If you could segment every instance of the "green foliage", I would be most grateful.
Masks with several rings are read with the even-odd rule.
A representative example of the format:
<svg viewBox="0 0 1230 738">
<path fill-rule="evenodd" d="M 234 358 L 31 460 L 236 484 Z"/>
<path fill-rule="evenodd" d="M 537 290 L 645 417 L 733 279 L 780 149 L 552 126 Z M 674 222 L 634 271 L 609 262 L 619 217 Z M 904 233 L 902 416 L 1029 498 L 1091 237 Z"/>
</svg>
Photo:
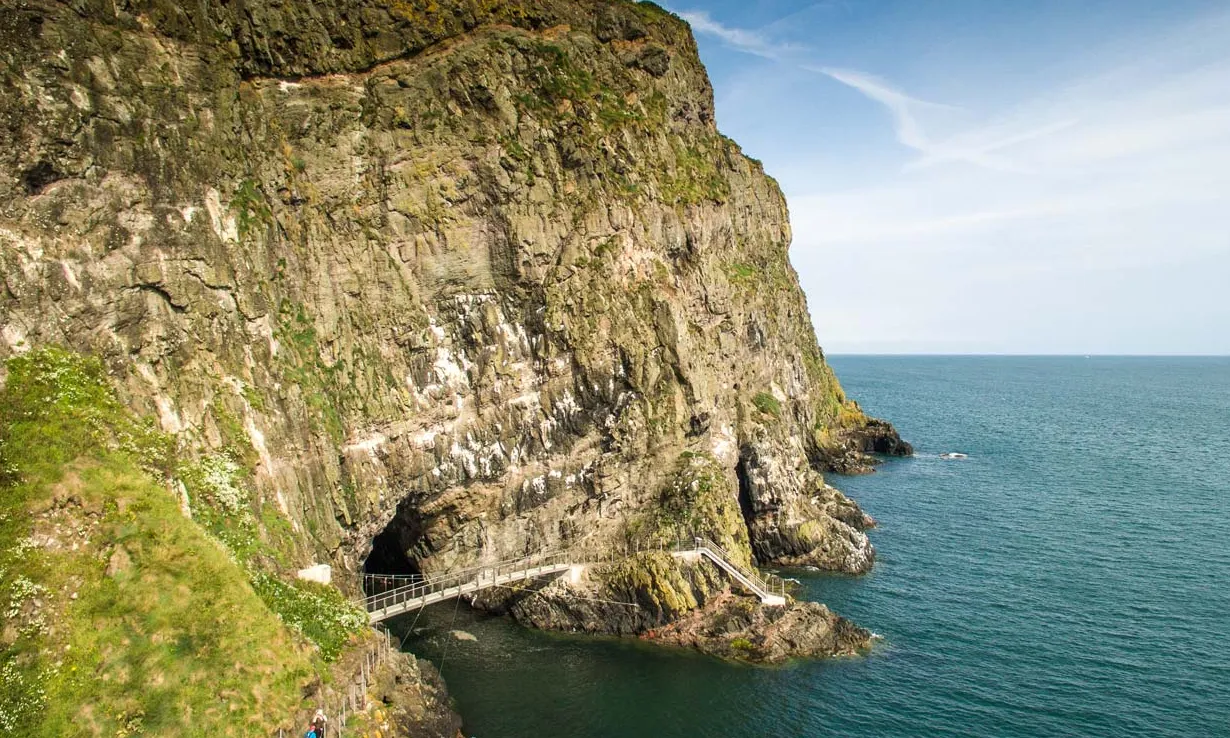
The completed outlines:
<svg viewBox="0 0 1230 738">
<path fill-rule="evenodd" d="M 781 406 L 779 401 L 772 394 L 765 392 L 758 392 L 752 399 L 752 403 L 761 413 L 777 418 L 781 418 Z"/>
<path fill-rule="evenodd" d="M 123 409 L 110 386 L 104 367 L 98 359 L 82 357 L 58 348 L 48 346 L 8 360 L 8 382 L 0 398 L 0 423 L 9 429 L 6 440 L 0 443 L 0 461 L 5 475 L 12 479 L 53 469 L 83 454 L 96 454 L 112 451 L 123 453 L 149 472 L 161 478 L 168 477 L 174 465 L 175 441 L 157 429 L 151 421 L 135 419 Z M 39 449 L 39 454 L 23 453 L 19 443 L 26 449 Z"/>
<path fill-rule="evenodd" d="M 731 640 L 729 646 L 736 651 L 749 652 L 753 651 L 755 647 L 747 638 L 738 637 Z"/>
<path fill-rule="evenodd" d="M 236 222 L 238 231 L 241 238 L 245 236 L 254 226 L 272 220 L 272 213 L 257 182 L 252 179 L 244 179 L 239 184 L 233 197 L 229 204 L 231 210 L 236 213 Z"/>
<path fill-rule="evenodd" d="M 727 266 L 727 275 L 732 284 L 745 287 L 753 285 L 759 276 L 759 270 L 753 265 L 738 263 L 734 263 Z"/>
<path fill-rule="evenodd" d="M 534 42 L 528 50 L 536 60 L 528 72 L 528 77 L 531 81 L 532 91 L 524 94 L 517 100 L 528 108 L 540 110 L 554 108 L 564 101 L 585 101 L 596 91 L 597 86 L 590 72 L 573 64 L 566 51 L 558 45 L 542 42 Z"/>
<path fill-rule="evenodd" d="M 285 623 L 317 646 L 326 662 L 334 661 L 348 640 L 367 624 L 366 613 L 347 601 L 335 588 L 297 581 L 287 583 L 263 570 L 285 561 L 284 549 L 293 549 L 293 535 L 286 520 L 267 505 L 261 507 L 259 519 L 253 511 L 256 507 L 246 470 L 226 454 L 214 454 L 180 467 L 177 475 L 189 492 L 194 519 L 225 547 L 227 551 L 246 571 L 253 587 L 269 609 Z"/>
<path fill-rule="evenodd" d="M 630 556 L 601 568 L 597 574 L 608 587 L 626 597 L 632 597 L 643 606 L 671 616 L 696 608 L 698 604 L 690 584 L 684 576 L 679 565 L 667 551 L 649 551 Z"/>
<path fill-rule="evenodd" d="M 500 138 L 500 142 L 506 152 L 515 162 L 524 163 L 530 160 L 531 156 L 529 153 L 515 136 L 507 135 Z"/>
<path fill-rule="evenodd" d="M 585 67 L 574 63 L 567 50 L 559 45 L 542 42 L 534 42 L 528 45 L 516 46 L 531 59 L 526 89 L 513 95 L 513 99 L 524 109 L 551 116 L 579 120 L 586 132 L 585 137 L 591 140 L 598 136 L 644 120 L 645 116 L 639 108 L 629 103 L 624 94 L 609 82 L 600 81 Z M 510 149 L 509 153 L 520 161 L 518 153 Z"/>
<path fill-rule="evenodd" d="M 631 4 L 635 11 L 641 16 L 647 20 L 654 20 L 662 18 L 670 18 L 679 20 L 679 16 L 666 10 L 657 4 L 648 0 L 637 0 Z"/>
<path fill-rule="evenodd" d="M 314 676 L 309 655 L 254 592 L 245 569 L 183 513 L 167 486 L 175 460 L 170 440 L 128 412 L 114 395 L 100 362 L 56 349 L 41 349 L 9 361 L 7 382 L 0 392 L 0 443 L 9 472 L 0 487 L 0 605 L 5 608 L 5 627 L 0 635 L 0 732 L 25 736 L 102 735 L 269 734 L 275 722 L 299 707 L 302 686 Z M 211 487 L 217 506 L 230 511 L 243 507 L 235 486 L 240 476 L 232 459 L 211 459 L 200 465 L 198 487 Z"/>
<path fill-rule="evenodd" d="M 264 396 L 251 385 L 245 383 L 242 386 L 241 393 L 244 398 L 252 408 L 262 412 L 266 410 L 266 405 Z"/>
<path fill-rule="evenodd" d="M 330 365 L 321 360 L 315 325 L 304 305 L 284 300 L 279 307 L 278 337 L 289 350 L 282 353 L 284 373 L 303 393 L 304 401 L 312 411 L 311 419 L 335 441 L 340 441 L 344 435 L 344 426 L 338 404 L 349 388 L 338 379 L 343 370 L 340 362 Z"/>
<path fill-rule="evenodd" d="M 367 613 L 349 601 L 335 588 L 310 582 L 296 581 L 290 583 L 261 572 L 255 572 L 252 577 L 252 585 L 256 592 L 284 623 L 302 634 L 318 646 L 324 659 L 330 663 L 337 658 L 348 641 L 368 625 Z"/>
<path fill-rule="evenodd" d="M 723 202 L 730 196 L 730 185 L 719 164 L 725 152 L 720 138 L 715 137 L 711 140 L 697 139 L 674 139 L 672 143 L 675 161 L 675 167 L 666 174 L 662 182 L 662 196 L 668 202 L 675 204 L 698 204 L 708 201 Z"/>
<path fill-rule="evenodd" d="M 596 259 L 604 259 L 606 256 L 614 254 L 618 249 L 618 240 L 614 237 L 608 237 L 594 249 L 593 254 Z"/>
<path fill-rule="evenodd" d="M 793 293 L 796 287 L 793 271 L 788 262 L 784 251 L 775 250 L 745 255 L 744 260 L 730 263 L 725 266 L 726 276 L 733 287 L 750 294 L 760 294 L 775 300 L 782 293 Z"/>
<path fill-rule="evenodd" d="M 630 521 L 627 528 L 628 545 L 631 549 L 666 547 L 691 540 L 695 536 L 710 538 L 726 549 L 743 566 L 751 563 L 750 545 L 747 530 L 733 487 L 720 464 L 710 454 L 685 451 L 679 456 L 675 472 L 660 492 L 655 507 Z"/>
</svg>

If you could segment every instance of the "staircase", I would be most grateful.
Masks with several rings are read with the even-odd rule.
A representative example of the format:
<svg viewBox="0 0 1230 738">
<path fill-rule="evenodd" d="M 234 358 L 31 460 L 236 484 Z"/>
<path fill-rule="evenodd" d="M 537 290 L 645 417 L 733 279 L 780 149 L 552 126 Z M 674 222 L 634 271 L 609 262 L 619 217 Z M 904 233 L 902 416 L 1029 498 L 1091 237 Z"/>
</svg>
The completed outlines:
<svg viewBox="0 0 1230 738">
<path fill-rule="evenodd" d="M 707 558 L 759 598 L 764 605 L 778 606 L 786 604 L 784 581 L 773 575 L 764 578 L 754 570 L 741 567 L 733 563 L 734 559 L 722 548 L 710 540 L 697 537 L 695 541 L 695 547 L 691 550 Z"/>
</svg>

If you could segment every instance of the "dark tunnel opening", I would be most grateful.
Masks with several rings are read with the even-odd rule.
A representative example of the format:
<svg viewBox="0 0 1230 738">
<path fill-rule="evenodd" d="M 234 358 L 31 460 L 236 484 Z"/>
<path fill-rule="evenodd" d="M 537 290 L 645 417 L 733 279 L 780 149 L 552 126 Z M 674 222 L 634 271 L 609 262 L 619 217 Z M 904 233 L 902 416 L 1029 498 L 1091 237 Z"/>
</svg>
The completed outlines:
<svg viewBox="0 0 1230 738">
<path fill-rule="evenodd" d="M 415 554 L 422 541 L 423 528 L 421 520 L 416 516 L 407 513 L 402 507 L 380 533 L 373 538 L 371 550 L 363 564 L 365 594 L 371 595 L 405 583 L 404 577 L 419 577 L 423 574 Z M 385 579 L 381 577 L 395 577 L 399 579 Z"/>
<path fill-rule="evenodd" d="M 738 487 L 738 503 L 746 525 L 750 528 L 754 517 L 754 510 L 751 495 L 751 484 L 748 473 L 746 459 L 741 458 L 736 466 L 736 472 Z"/>
<path fill-rule="evenodd" d="M 404 530 L 395 525 L 396 518 L 388 527 L 374 538 L 371 552 L 365 561 L 363 569 L 365 574 L 413 575 L 422 573 L 417 563 L 409 554 L 410 547 L 404 542 L 405 536 Z"/>
</svg>

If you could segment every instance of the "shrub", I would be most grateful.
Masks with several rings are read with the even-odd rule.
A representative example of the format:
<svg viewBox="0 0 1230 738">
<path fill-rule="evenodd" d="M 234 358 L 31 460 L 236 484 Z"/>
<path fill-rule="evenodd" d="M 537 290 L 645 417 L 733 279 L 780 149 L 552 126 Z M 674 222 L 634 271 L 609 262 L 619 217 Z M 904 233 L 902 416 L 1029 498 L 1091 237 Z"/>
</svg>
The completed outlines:
<svg viewBox="0 0 1230 738">
<path fill-rule="evenodd" d="M 753 405 L 762 413 L 777 418 L 781 418 L 781 407 L 780 403 L 773 395 L 766 392 L 758 392 L 752 399 Z"/>
<path fill-rule="evenodd" d="M 325 661 L 332 662 L 338 657 L 350 638 L 368 625 L 368 617 L 365 611 L 349 601 L 335 588 L 310 582 L 300 581 L 289 583 L 263 572 L 252 572 L 251 579 L 253 587 L 265 603 L 285 624 L 303 635 L 318 646 Z"/>
</svg>

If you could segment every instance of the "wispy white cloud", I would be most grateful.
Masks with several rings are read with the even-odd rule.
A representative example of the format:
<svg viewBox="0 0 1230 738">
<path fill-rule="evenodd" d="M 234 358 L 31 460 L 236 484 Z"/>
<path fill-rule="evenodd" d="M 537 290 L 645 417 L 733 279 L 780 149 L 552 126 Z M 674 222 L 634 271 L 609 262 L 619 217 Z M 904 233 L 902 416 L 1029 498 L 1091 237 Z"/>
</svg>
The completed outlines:
<svg viewBox="0 0 1230 738">
<path fill-rule="evenodd" d="M 1136 45 L 1141 62 L 1114 58 L 1112 67 L 1099 67 L 1097 57 L 1081 59 L 1093 67 L 1040 87 L 1015 104 L 978 111 L 940 108 L 870 75 L 834 68 L 814 69 L 882 104 L 893 118 L 896 142 L 917 155 L 862 186 L 822 192 L 794 187 L 789 198 L 795 237 L 792 256 L 807 291 L 821 339 L 837 350 L 1070 351 L 1229 351 L 1230 337 L 1209 329 L 1230 318 L 1230 302 L 1218 297 L 1230 272 L 1230 46 L 1222 24 L 1217 36 L 1198 24 L 1183 29 Z M 969 85 L 964 100 L 1004 99 L 1003 92 Z M 942 138 L 932 132 L 951 125 L 955 118 L 965 127 Z M 861 305 L 859 321 L 849 320 L 850 304 Z M 882 298 L 867 301 L 869 283 Z"/>
<path fill-rule="evenodd" d="M 885 106 L 893 117 L 898 142 L 920 153 L 922 157 L 907 164 L 907 168 L 920 168 L 947 162 L 964 162 L 1002 171 L 1022 171 L 1021 165 L 995 153 L 1021 143 L 1055 133 L 1075 124 L 1075 120 L 1057 121 L 1026 129 L 1013 131 L 989 129 L 972 131 L 946 139 L 934 140 L 924 129 L 918 118 L 919 111 L 925 109 L 958 110 L 955 106 L 926 101 L 912 97 L 871 75 L 857 71 L 808 65 L 800 65 L 805 69 L 825 75 L 860 92 L 867 97 Z"/>
<path fill-rule="evenodd" d="M 898 140 L 904 145 L 921 152 L 927 153 L 935 146 L 919 124 L 914 113 L 914 108 L 923 107 L 951 108 L 952 107 L 929 102 L 911 97 L 870 75 L 855 71 L 808 65 L 802 65 L 803 69 L 820 73 L 857 90 L 869 98 L 884 105 L 892 115 Z"/>
<path fill-rule="evenodd" d="M 728 49 L 780 62 L 771 80 L 754 68 L 718 84 L 719 114 L 742 123 L 729 131 L 749 144 L 786 186 L 794 235 L 792 253 L 823 345 L 838 351 L 1230 351 L 1230 333 L 1210 329 L 1230 323 L 1230 302 L 1222 297 L 1230 267 L 1230 11 L 1170 25 L 1141 22 L 1131 35 L 1103 33 L 1096 26 L 1041 68 L 1017 67 L 1015 59 L 1037 59 L 1032 39 L 1004 37 L 1020 46 L 993 60 L 965 59 L 948 50 L 934 59 L 904 59 L 886 49 L 874 21 L 843 27 L 840 43 L 827 43 L 818 29 L 811 49 L 780 41 L 800 37 L 795 16 L 754 30 L 719 23 L 700 11 L 679 13 L 702 35 Z M 863 125 L 860 95 L 882 106 L 893 133 Z M 853 68 L 870 62 L 896 68 L 892 81 Z M 763 122 L 778 113 L 792 117 L 793 136 Z M 846 114 L 860 122 L 842 130 Z M 968 48 L 985 50 L 980 38 Z"/>
<path fill-rule="evenodd" d="M 739 28 L 725 25 L 715 20 L 704 10 L 673 11 L 689 23 L 694 31 L 715 37 L 734 50 L 773 60 L 781 60 L 791 55 L 806 52 L 806 47 L 793 43 L 774 40 L 762 31 Z"/>
</svg>

